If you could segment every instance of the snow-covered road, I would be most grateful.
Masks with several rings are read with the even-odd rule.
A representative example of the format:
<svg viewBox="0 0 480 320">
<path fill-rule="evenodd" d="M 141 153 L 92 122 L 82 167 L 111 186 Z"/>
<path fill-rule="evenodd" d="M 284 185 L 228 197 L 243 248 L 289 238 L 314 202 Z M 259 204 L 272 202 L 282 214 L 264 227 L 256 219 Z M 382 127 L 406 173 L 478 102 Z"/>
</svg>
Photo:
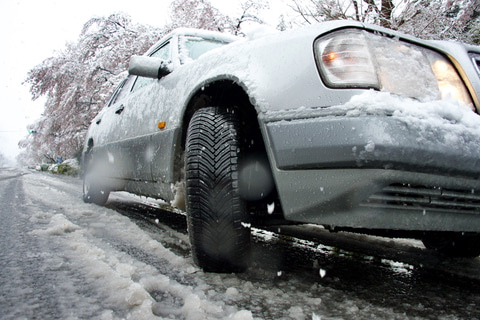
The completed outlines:
<svg viewBox="0 0 480 320">
<path fill-rule="evenodd" d="M 81 183 L 80 179 L 9 168 L 0 168 L 0 319 L 291 319 L 480 319 L 480 295 L 479 258 L 472 261 L 461 260 L 447 265 L 432 256 L 417 263 L 409 261 L 423 250 L 416 241 L 395 243 L 358 237 L 346 243 L 369 242 L 371 247 L 378 247 L 372 255 L 339 249 L 285 235 L 279 235 L 263 230 L 254 230 L 253 266 L 246 274 L 206 274 L 193 265 L 183 216 L 162 210 L 161 203 L 123 193 L 113 193 L 105 208 L 81 201 Z M 408 248 L 399 254 L 397 248 Z"/>
</svg>

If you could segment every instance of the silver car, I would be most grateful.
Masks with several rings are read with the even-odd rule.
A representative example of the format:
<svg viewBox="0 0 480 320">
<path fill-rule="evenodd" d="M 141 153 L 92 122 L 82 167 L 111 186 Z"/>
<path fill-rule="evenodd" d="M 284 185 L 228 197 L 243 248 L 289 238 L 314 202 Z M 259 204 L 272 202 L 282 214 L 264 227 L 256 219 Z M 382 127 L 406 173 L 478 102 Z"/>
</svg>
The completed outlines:
<svg viewBox="0 0 480 320">
<path fill-rule="evenodd" d="M 476 256 L 480 253 L 480 118 L 477 113 L 480 107 L 480 48 L 457 43 L 425 41 L 372 25 L 336 21 L 282 33 L 260 34 L 244 39 L 207 31 L 186 29 L 176 30 L 157 43 L 143 56 L 132 56 L 128 76 L 119 86 L 89 128 L 84 149 L 84 201 L 100 204 L 106 203 L 110 192 L 122 190 L 163 200 L 186 211 L 193 258 L 206 271 L 222 272 L 243 271 L 248 265 L 251 224 L 298 223 L 319 224 L 332 231 L 342 230 L 382 235 L 417 237 L 428 247 L 446 255 Z"/>
</svg>

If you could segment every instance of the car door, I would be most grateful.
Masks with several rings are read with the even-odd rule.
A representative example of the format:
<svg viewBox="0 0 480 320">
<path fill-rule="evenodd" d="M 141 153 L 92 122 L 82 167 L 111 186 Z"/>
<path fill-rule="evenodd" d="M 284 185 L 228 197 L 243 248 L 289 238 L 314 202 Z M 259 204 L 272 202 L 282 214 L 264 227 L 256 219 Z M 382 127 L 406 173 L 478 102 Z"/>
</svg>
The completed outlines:
<svg viewBox="0 0 480 320">
<path fill-rule="evenodd" d="M 91 128 L 94 139 L 95 151 L 96 157 L 102 160 L 105 164 L 105 172 L 102 172 L 105 176 L 124 179 L 129 177 L 128 176 L 122 153 L 117 147 L 118 143 L 122 138 L 122 133 L 118 127 L 119 117 L 123 111 L 127 102 L 130 91 L 136 77 L 129 76 L 120 83 L 108 101 L 106 105 L 97 116 L 94 120 Z"/>
<path fill-rule="evenodd" d="M 116 130 L 119 136 L 114 148 L 121 152 L 122 161 L 126 164 L 125 171 L 127 178 L 132 180 L 151 181 L 152 179 L 151 163 L 155 153 L 158 149 L 159 145 L 154 138 L 156 133 L 160 132 L 159 123 L 163 121 L 160 116 L 162 108 L 162 91 L 158 89 L 163 79 L 158 80 L 141 77 L 135 77 L 132 89 L 123 104 L 117 105 L 118 122 Z M 159 46 L 150 56 L 156 57 L 169 61 L 171 56 L 170 49 L 171 51 L 170 40 Z"/>
</svg>

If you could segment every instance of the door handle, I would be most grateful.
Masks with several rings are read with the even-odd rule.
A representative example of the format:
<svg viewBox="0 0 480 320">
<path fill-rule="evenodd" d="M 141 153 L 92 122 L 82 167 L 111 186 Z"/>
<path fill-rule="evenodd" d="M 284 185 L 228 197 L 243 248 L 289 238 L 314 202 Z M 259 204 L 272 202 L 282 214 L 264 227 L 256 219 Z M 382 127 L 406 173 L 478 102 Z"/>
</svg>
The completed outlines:
<svg viewBox="0 0 480 320">
<path fill-rule="evenodd" d="M 123 111 L 124 109 L 124 105 L 122 105 L 115 111 L 115 115 L 116 114 L 120 115 Z"/>
</svg>

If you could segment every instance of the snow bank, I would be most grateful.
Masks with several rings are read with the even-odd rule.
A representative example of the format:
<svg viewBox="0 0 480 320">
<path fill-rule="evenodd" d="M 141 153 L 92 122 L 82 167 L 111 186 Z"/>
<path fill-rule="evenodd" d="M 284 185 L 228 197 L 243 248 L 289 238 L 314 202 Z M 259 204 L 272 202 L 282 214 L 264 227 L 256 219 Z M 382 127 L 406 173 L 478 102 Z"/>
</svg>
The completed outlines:
<svg viewBox="0 0 480 320">
<path fill-rule="evenodd" d="M 80 168 L 80 167 L 79 163 L 77 159 L 68 159 L 64 161 L 61 163 L 69 166 L 74 169 L 79 170 Z"/>
<path fill-rule="evenodd" d="M 78 174 L 80 170 L 80 166 L 77 159 L 68 159 L 59 164 L 52 164 L 47 167 L 49 168 L 45 168 L 46 165 L 41 165 L 36 167 L 37 172 L 38 171 L 45 171 L 47 170 L 52 173 L 70 175 L 74 176 L 78 175 Z"/>
</svg>

